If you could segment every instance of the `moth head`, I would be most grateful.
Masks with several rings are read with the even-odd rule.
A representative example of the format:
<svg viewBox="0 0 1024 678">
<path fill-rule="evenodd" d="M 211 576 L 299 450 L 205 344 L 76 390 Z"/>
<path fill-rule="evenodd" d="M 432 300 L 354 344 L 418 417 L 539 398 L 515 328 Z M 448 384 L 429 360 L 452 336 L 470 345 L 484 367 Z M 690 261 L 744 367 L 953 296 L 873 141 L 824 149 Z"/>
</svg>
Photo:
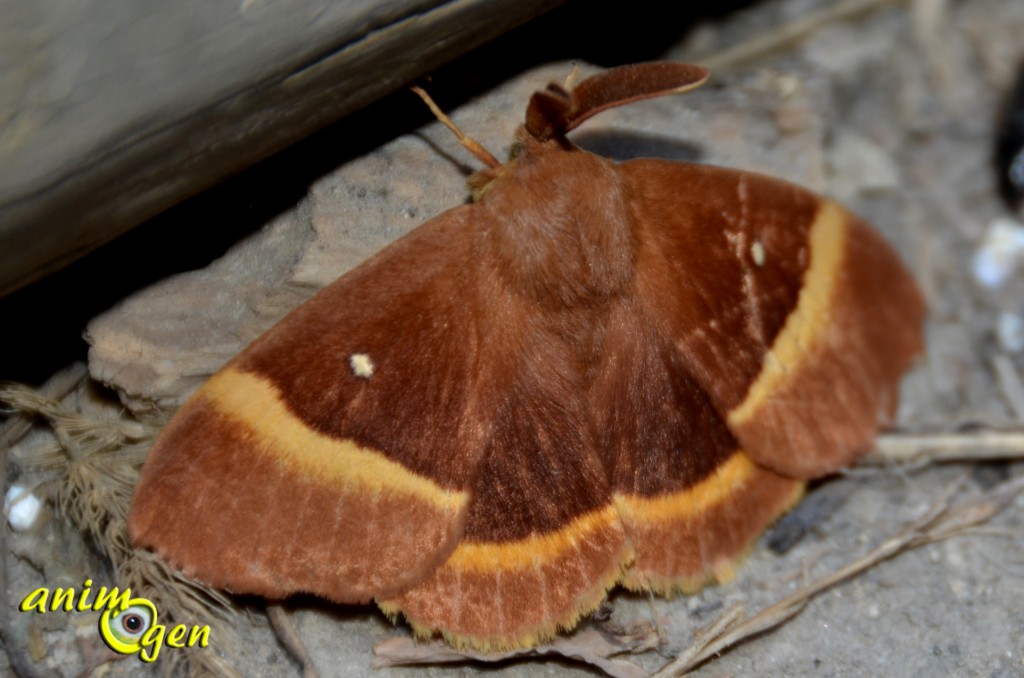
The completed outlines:
<svg viewBox="0 0 1024 678">
<path fill-rule="evenodd" d="M 589 77 L 572 87 L 553 83 L 533 95 L 527 107 L 525 123 L 520 129 L 510 151 L 509 164 L 516 162 L 522 155 L 541 146 L 554 144 L 567 149 L 573 147 L 564 136 L 587 119 L 604 110 L 640 100 L 689 91 L 702 85 L 710 75 L 708 69 L 696 65 L 670 62 L 651 62 L 613 68 Z M 480 144 L 463 133 L 438 107 L 422 88 L 412 87 L 413 91 L 420 96 L 431 110 L 486 167 L 470 176 L 468 184 L 474 200 L 480 200 L 496 179 L 506 173 L 505 166 Z"/>
</svg>

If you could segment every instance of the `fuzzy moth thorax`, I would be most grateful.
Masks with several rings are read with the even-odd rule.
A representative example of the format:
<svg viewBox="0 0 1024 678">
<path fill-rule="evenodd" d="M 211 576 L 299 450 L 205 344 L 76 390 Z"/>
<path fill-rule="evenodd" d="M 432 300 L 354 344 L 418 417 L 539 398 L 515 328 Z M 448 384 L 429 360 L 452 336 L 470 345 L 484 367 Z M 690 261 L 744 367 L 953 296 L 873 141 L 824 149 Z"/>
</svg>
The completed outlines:
<svg viewBox="0 0 1024 678">
<path fill-rule="evenodd" d="M 480 202 L 489 217 L 490 228 L 488 241 L 502 276 L 516 289 L 531 299 L 547 304 L 562 306 L 592 305 L 621 294 L 631 278 L 636 246 L 633 220 L 628 210 L 622 183 L 613 163 L 563 142 L 529 140 L 516 159 L 503 166 L 503 174 L 495 179 Z"/>
</svg>

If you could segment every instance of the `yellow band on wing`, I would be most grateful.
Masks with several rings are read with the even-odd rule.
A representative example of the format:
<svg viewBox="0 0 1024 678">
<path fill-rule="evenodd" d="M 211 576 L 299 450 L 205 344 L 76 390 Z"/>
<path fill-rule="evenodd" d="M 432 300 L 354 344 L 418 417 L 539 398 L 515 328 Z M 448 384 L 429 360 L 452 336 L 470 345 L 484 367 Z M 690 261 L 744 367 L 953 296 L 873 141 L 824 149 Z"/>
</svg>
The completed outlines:
<svg viewBox="0 0 1024 678">
<path fill-rule="evenodd" d="M 620 513 L 628 522 L 640 523 L 667 522 L 699 516 L 734 496 L 758 469 L 742 451 L 737 451 L 710 475 L 698 484 L 673 494 L 651 497 L 616 494 L 615 501 Z"/>
<path fill-rule="evenodd" d="M 199 392 L 221 413 L 239 422 L 255 434 L 280 462 L 321 482 L 336 483 L 341 487 L 353 483 L 373 493 L 383 492 L 405 494 L 424 501 L 448 513 L 455 513 L 469 502 L 469 492 L 447 490 L 431 480 L 410 470 L 375 450 L 361 447 L 351 440 L 330 437 L 311 428 L 289 411 L 276 387 L 269 381 L 255 374 L 226 368 L 210 379 Z"/>
<path fill-rule="evenodd" d="M 444 565 L 464 572 L 481 573 L 532 567 L 555 561 L 578 548 L 578 544 L 585 543 L 594 533 L 611 528 L 622 529 L 618 526 L 619 516 L 614 506 L 608 506 L 580 516 L 564 527 L 556 531 L 531 536 L 514 542 L 498 543 L 462 542 Z"/>
<path fill-rule="evenodd" d="M 754 418 L 762 406 L 794 374 L 803 354 L 810 350 L 826 333 L 829 325 L 831 305 L 847 239 L 847 215 L 840 206 L 828 201 L 822 201 L 809 232 L 809 246 L 810 260 L 796 304 L 767 354 L 759 374 L 749 388 L 745 399 L 728 413 L 727 420 L 730 425 L 738 426 Z"/>
</svg>

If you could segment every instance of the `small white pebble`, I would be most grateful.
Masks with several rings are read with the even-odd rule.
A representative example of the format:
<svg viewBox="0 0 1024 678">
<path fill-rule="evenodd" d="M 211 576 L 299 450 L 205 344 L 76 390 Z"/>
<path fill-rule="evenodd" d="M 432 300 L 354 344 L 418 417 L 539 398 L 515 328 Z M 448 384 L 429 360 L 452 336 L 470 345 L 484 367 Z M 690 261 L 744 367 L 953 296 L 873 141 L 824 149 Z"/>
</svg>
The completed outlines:
<svg viewBox="0 0 1024 678">
<path fill-rule="evenodd" d="M 1012 219 L 1006 218 L 997 218 L 990 223 L 982 240 L 971 261 L 972 273 L 979 284 L 992 289 L 1000 287 L 1013 275 L 1019 262 L 1024 256 L 1024 225 Z"/>
<path fill-rule="evenodd" d="M 11 485 L 5 497 L 4 509 L 11 527 L 14 531 L 25 531 L 31 528 L 37 518 L 42 507 L 42 501 L 35 495 L 31 493 L 25 493 L 26 488 L 19 485 Z"/>
<path fill-rule="evenodd" d="M 867 615 L 869 618 L 876 619 L 880 617 L 880 609 L 878 605 L 873 602 L 867 609 Z"/>
<path fill-rule="evenodd" d="M 996 333 L 1000 346 L 1008 353 L 1017 353 L 1024 350 L 1024 318 L 1022 315 L 1003 311 L 1000 313 L 997 320 Z"/>
<path fill-rule="evenodd" d="M 350 366 L 355 376 L 366 379 L 368 379 L 374 374 L 374 364 L 368 355 L 364 353 L 355 353 L 350 356 L 349 360 Z"/>
</svg>

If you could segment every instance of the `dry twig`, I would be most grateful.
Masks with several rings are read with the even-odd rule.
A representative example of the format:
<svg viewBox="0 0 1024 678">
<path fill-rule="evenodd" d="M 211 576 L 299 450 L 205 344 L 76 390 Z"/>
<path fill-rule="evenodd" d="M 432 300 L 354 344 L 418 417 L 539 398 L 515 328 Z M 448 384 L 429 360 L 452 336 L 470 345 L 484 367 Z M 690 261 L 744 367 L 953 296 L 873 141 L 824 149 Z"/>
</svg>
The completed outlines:
<svg viewBox="0 0 1024 678">
<path fill-rule="evenodd" d="M 309 653 L 296 628 L 292 623 L 288 613 L 281 603 L 268 603 L 266 607 L 266 614 L 276 635 L 287 650 L 301 666 L 303 673 L 303 678 L 318 678 L 319 674 Z"/>
<path fill-rule="evenodd" d="M 995 430 L 983 430 L 960 433 L 946 432 L 911 434 L 888 434 L 877 437 L 875 451 L 860 459 L 859 465 L 921 464 L 925 465 L 933 463 L 1017 459 L 1024 458 L 1024 429 L 999 431 Z"/>
</svg>

